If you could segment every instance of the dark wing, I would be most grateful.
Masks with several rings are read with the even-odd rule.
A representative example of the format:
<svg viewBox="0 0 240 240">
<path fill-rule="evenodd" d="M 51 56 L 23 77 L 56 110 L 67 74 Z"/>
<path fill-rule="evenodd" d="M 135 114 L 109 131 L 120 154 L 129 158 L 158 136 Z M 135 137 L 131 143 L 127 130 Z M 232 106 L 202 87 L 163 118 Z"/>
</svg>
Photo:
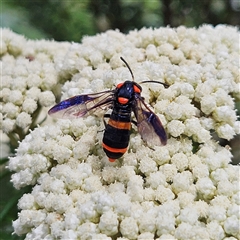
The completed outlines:
<svg viewBox="0 0 240 240">
<path fill-rule="evenodd" d="M 163 127 L 160 120 L 156 114 L 152 111 L 149 108 L 144 101 L 144 99 L 140 96 L 136 96 L 135 103 L 133 111 L 137 120 L 137 124 L 138 130 L 143 140 L 151 145 L 157 146 L 162 145 L 166 145 L 167 141 L 167 135 L 164 128 Z"/>
<path fill-rule="evenodd" d="M 112 106 L 113 99 L 114 95 L 114 90 L 109 90 L 103 92 L 92 94 L 77 95 L 68 99 L 64 100 L 53 107 L 48 111 L 48 114 L 56 118 L 65 118 L 70 119 L 77 118 L 85 116 L 89 114 L 97 114 L 101 111 L 105 111 Z"/>
</svg>

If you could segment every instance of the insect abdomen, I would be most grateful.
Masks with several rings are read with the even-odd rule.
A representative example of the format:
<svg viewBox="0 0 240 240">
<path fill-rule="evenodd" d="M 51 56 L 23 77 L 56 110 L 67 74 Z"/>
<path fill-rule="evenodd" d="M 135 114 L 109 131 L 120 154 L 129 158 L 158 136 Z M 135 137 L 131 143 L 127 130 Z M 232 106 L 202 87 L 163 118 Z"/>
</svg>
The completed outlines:
<svg viewBox="0 0 240 240">
<path fill-rule="evenodd" d="M 109 161 L 114 161 L 122 156 L 127 150 L 127 148 L 129 143 L 131 124 L 130 119 L 126 122 L 116 121 L 111 118 L 106 126 L 106 127 L 103 138 L 103 143 L 102 143 L 104 151 L 109 158 Z"/>
</svg>

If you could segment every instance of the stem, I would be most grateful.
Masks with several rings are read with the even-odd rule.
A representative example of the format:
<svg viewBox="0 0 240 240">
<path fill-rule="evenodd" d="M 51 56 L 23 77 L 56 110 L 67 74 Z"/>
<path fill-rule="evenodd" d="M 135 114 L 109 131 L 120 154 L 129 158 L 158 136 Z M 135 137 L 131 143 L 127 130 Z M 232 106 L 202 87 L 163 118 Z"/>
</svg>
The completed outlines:
<svg viewBox="0 0 240 240">
<path fill-rule="evenodd" d="M 36 124 L 39 114 L 41 113 L 42 107 L 43 106 L 38 105 L 37 109 L 35 111 L 32 115 L 32 123 L 31 123 L 27 132 L 28 134 L 29 132 L 29 131 L 34 129 L 37 125 L 37 122 Z"/>
<path fill-rule="evenodd" d="M 18 145 L 19 138 L 17 137 L 15 132 L 11 132 L 6 135 L 9 137 L 10 141 L 10 148 L 12 149 L 16 149 L 17 148 L 19 144 Z"/>
</svg>

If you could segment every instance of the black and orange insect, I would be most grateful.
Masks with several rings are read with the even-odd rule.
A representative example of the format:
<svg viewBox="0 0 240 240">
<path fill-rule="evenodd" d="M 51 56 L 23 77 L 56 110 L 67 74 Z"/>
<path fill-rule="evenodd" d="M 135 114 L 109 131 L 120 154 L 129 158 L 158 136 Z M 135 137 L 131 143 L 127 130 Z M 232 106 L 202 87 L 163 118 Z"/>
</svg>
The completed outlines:
<svg viewBox="0 0 240 240">
<path fill-rule="evenodd" d="M 67 119 L 82 117 L 92 114 L 97 114 L 98 111 L 112 109 L 111 114 L 105 114 L 104 117 L 108 117 L 109 119 L 108 123 L 105 123 L 105 129 L 103 137 L 102 145 L 105 152 L 108 157 L 110 162 L 113 162 L 124 154 L 127 150 L 130 137 L 131 123 L 137 125 L 138 130 L 143 140 L 153 145 L 165 145 L 167 142 L 167 135 L 159 119 L 155 113 L 151 111 L 144 101 L 144 99 L 141 95 L 142 88 L 138 83 L 134 82 L 134 76 L 127 62 L 121 57 L 121 60 L 127 65 L 132 77 L 132 81 L 127 80 L 123 83 L 119 83 L 114 90 L 109 90 L 97 93 L 78 95 L 65 100 L 52 107 L 48 112 L 51 116 L 59 118 L 69 118 Z M 153 81 L 143 81 L 140 83 L 153 82 L 163 84 L 164 86 L 168 86 L 164 83 Z M 135 114 L 136 121 L 132 120 L 132 112 Z"/>
</svg>

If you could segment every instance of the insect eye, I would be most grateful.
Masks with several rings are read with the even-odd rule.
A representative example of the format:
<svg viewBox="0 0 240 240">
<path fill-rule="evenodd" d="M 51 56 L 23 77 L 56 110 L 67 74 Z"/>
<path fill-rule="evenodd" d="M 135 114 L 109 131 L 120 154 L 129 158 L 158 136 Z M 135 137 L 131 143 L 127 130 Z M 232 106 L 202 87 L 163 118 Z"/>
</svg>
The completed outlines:
<svg viewBox="0 0 240 240">
<path fill-rule="evenodd" d="M 119 83 L 117 86 L 118 90 L 119 89 L 123 86 L 124 83 Z"/>
<path fill-rule="evenodd" d="M 120 97 L 118 97 L 118 102 L 122 104 L 126 104 L 129 100 L 128 98 Z"/>
<path fill-rule="evenodd" d="M 135 93 L 141 93 L 141 90 L 138 86 L 134 85 L 133 88 Z"/>
</svg>

